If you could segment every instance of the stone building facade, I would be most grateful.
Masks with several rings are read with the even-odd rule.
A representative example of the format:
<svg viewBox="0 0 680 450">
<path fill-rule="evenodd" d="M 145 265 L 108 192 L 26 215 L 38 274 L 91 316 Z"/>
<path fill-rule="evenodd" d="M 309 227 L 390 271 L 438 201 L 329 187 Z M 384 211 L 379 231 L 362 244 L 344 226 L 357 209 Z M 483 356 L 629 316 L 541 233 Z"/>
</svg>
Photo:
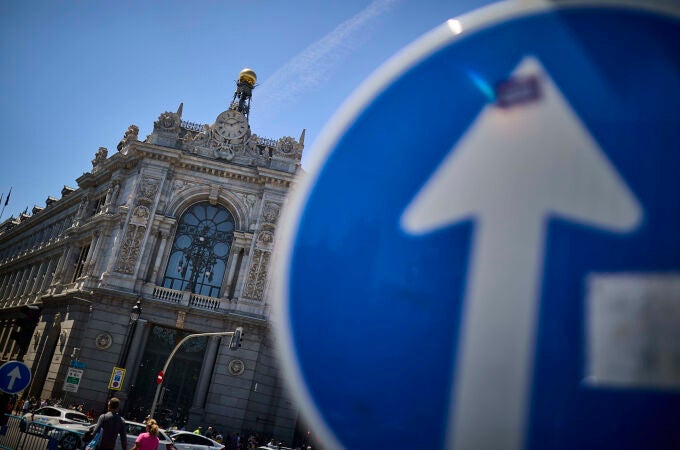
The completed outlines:
<svg viewBox="0 0 680 450">
<path fill-rule="evenodd" d="M 32 371 L 32 381 L 23 394 L 63 400 L 100 411 L 111 394 L 121 398 L 126 416 L 140 418 L 149 410 L 156 390 L 155 377 L 176 343 L 190 333 L 223 332 L 243 327 L 245 336 L 240 350 L 229 350 L 229 337 L 202 337 L 189 340 L 176 355 L 165 376 L 156 415 L 166 425 L 213 425 L 226 432 L 256 432 L 291 441 L 298 417 L 297 407 L 287 397 L 277 366 L 269 322 L 270 306 L 267 291 L 274 239 L 282 207 L 300 169 L 305 132 L 298 138 L 264 139 L 252 133 L 247 119 L 256 74 L 246 69 L 240 75 L 232 104 L 209 126 L 183 121 L 182 111 L 161 113 L 148 138 L 139 140 L 138 127 L 131 125 L 112 156 L 105 147 L 95 152 L 91 171 L 77 179 L 78 188 L 63 187 L 60 198 L 47 197 L 45 207 L 34 207 L 32 214 L 24 214 L 0 224 L 0 359 L 23 360 Z M 24 344 L 15 337 L 24 306 L 39 306 L 39 317 Z M 76 393 L 65 381 L 70 365 L 83 371 Z M 126 369 L 120 390 L 111 390 L 114 367 Z M 136 303 L 142 309 L 138 320 L 132 320 L 130 312 Z"/>
</svg>

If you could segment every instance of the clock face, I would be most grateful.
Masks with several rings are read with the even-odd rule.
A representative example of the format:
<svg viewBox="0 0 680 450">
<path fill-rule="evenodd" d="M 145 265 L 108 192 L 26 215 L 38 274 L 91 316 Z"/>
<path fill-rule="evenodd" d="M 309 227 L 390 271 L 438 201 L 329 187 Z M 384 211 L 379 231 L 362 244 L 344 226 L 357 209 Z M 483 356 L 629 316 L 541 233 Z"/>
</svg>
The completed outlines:
<svg viewBox="0 0 680 450">
<path fill-rule="evenodd" d="M 241 137 L 247 132 L 249 127 L 246 119 L 239 111 L 229 110 L 222 113 L 218 118 L 215 127 L 215 131 L 221 136 L 226 139 L 233 139 Z"/>
</svg>

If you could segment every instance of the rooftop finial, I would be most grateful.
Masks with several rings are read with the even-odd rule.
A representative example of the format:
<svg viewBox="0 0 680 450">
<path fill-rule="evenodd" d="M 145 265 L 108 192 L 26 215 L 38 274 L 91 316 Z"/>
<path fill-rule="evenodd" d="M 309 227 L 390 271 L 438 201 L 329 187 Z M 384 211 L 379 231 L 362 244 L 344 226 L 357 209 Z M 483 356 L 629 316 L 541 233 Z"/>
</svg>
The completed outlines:
<svg viewBox="0 0 680 450">
<path fill-rule="evenodd" d="M 254 89 L 257 79 L 255 72 L 252 69 L 246 68 L 239 73 L 239 77 L 237 82 L 237 86 L 230 109 L 236 110 L 242 113 L 247 119 L 249 112 L 250 104 L 250 100 L 252 96 L 252 90 Z"/>
</svg>

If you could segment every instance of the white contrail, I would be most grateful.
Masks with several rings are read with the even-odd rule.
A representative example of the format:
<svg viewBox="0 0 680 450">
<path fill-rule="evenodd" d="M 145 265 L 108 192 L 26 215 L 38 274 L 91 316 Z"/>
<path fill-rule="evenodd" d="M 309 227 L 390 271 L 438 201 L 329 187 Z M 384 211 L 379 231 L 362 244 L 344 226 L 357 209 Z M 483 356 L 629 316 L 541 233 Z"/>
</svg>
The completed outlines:
<svg viewBox="0 0 680 450">
<path fill-rule="evenodd" d="M 258 89 L 257 97 L 258 101 L 258 113 L 271 113 L 282 108 L 289 101 L 295 98 L 303 91 L 307 92 L 323 83 L 346 56 L 352 53 L 360 44 L 363 37 L 361 33 L 371 21 L 388 12 L 398 0 L 376 0 L 354 16 L 342 23 L 318 41 L 309 46 L 266 79 Z"/>
</svg>

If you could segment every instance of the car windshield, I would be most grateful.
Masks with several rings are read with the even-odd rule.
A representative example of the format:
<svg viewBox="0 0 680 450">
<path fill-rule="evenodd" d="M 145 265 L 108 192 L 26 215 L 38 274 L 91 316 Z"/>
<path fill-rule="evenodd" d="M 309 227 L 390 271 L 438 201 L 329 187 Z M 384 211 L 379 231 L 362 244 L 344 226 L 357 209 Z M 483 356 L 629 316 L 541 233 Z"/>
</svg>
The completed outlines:
<svg viewBox="0 0 680 450">
<path fill-rule="evenodd" d="M 66 419 L 81 423 L 88 424 L 90 423 L 88 417 L 82 414 L 78 413 L 66 413 L 65 415 Z"/>
</svg>

